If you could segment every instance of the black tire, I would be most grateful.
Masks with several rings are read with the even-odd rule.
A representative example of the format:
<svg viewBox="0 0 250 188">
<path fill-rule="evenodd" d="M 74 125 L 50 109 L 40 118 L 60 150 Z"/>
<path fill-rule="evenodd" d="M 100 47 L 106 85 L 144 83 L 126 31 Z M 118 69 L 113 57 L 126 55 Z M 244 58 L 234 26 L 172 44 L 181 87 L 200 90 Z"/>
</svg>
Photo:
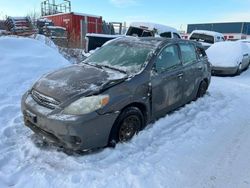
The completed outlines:
<svg viewBox="0 0 250 188">
<path fill-rule="evenodd" d="M 196 96 L 197 99 L 203 97 L 205 94 L 208 88 L 208 83 L 204 80 L 200 83 L 199 88 L 197 94 L 197 98 Z"/>
<path fill-rule="evenodd" d="M 145 122 L 144 117 L 141 111 L 136 107 L 129 107 L 125 109 L 124 109 L 115 122 L 112 128 L 110 135 L 109 141 L 109 145 L 107 146 L 114 147 L 115 147 L 116 143 L 121 142 L 127 142 L 132 139 L 132 137 L 140 131 L 142 127 L 144 127 Z"/>
</svg>

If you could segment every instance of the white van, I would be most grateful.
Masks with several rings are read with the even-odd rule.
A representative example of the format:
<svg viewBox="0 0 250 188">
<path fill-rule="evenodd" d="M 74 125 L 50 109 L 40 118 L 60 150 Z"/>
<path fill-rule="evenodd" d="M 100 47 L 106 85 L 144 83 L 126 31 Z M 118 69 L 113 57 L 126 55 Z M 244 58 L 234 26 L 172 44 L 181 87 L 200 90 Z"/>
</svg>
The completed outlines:
<svg viewBox="0 0 250 188">
<path fill-rule="evenodd" d="M 189 39 L 189 40 L 193 40 L 198 41 L 203 45 L 205 49 L 209 48 L 211 45 L 217 42 L 225 41 L 224 35 L 221 33 L 216 32 L 212 31 L 202 30 L 195 30 L 190 34 Z"/>
</svg>

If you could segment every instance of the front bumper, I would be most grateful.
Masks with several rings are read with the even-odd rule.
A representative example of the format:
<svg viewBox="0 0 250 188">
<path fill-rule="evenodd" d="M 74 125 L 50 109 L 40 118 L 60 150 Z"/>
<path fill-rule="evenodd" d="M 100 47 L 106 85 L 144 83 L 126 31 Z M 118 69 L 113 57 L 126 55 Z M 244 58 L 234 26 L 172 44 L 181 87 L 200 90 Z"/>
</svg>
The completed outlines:
<svg viewBox="0 0 250 188">
<path fill-rule="evenodd" d="M 110 131 L 115 121 L 119 114 L 117 113 L 113 113 L 101 115 L 95 112 L 86 115 L 78 116 L 73 116 L 67 115 L 60 113 L 54 113 L 54 111 L 42 106 L 35 102 L 29 94 L 25 94 L 22 99 L 22 113 L 23 111 L 25 125 L 29 127 L 34 132 L 39 135 L 46 138 L 48 140 L 66 148 L 74 150 L 87 150 L 106 146 L 108 144 Z"/>
<path fill-rule="evenodd" d="M 212 75 L 215 75 L 228 76 L 237 74 L 238 68 L 239 67 L 212 67 Z"/>
</svg>

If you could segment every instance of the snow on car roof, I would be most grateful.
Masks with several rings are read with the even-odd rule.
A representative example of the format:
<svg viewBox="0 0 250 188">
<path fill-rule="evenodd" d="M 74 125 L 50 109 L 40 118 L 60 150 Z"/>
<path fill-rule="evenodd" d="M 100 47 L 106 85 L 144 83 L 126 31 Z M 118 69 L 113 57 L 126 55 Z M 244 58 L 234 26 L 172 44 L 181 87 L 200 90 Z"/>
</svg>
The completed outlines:
<svg viewBox="0 0 250 188">
<path fill-rule="evenodd" d="M 195 30 L 191 33 L 190 37 L 193 33 L 203 34 L 212 36 L 216 37 L 217 36 L 223 37 L 225 36 L 221 33 L 215 32 L 215 31 L 201 30 Z"/>
<path fill-rule="evenodd" d="M 214 44 L 209 48 L 206 51 L 209 61 L 211 62 L 213 66 L 218 67 L 234 67 L 238 65 L 242 60 L 244 54 L 248 54 L 248 49 L 247 45 L 241 42 L 237 41 L 233 42 L 234 41 L 227 41 L 223 42 L 219 42 Z"/>
<path fill-rule="evenodd" d="M 176 29 L 172 27 L 159 24 L 147 22 L 132 22 L 130 25 L 130 26 L 140 28 L 146 27 L 148 30 L 152 30 L 156 29 L 158 31 L 158 35 L 159 34 L 166 32 L 172 32 L 179 33 Z"/>
</svg>

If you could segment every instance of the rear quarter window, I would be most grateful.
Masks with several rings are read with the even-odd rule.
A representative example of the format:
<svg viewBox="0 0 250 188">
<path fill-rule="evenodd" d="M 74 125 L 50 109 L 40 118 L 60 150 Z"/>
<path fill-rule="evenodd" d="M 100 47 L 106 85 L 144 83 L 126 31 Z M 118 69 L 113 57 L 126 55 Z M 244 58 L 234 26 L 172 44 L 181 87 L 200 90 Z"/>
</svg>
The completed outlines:
<svg viewBox="0 0 250 188">
<path fill-rule="evenodd" d="M 180 48 L 181 51 L 183 64 L 190 64 L 196 62 L 194 61 L 198 61 L 197 60 L 196 50 L 194 46 L 195 45 L 188 43 L 183 44 L 185 43 L 181 44 L 180 45 L 179 44 Z"/>
<path fill-rule="evenodd" d="M 197 46 L 196 49 L 197 54 L 199 58 L 203 58 L 207 56 L 204 48 L 200 47 Z"/>
</svg>

